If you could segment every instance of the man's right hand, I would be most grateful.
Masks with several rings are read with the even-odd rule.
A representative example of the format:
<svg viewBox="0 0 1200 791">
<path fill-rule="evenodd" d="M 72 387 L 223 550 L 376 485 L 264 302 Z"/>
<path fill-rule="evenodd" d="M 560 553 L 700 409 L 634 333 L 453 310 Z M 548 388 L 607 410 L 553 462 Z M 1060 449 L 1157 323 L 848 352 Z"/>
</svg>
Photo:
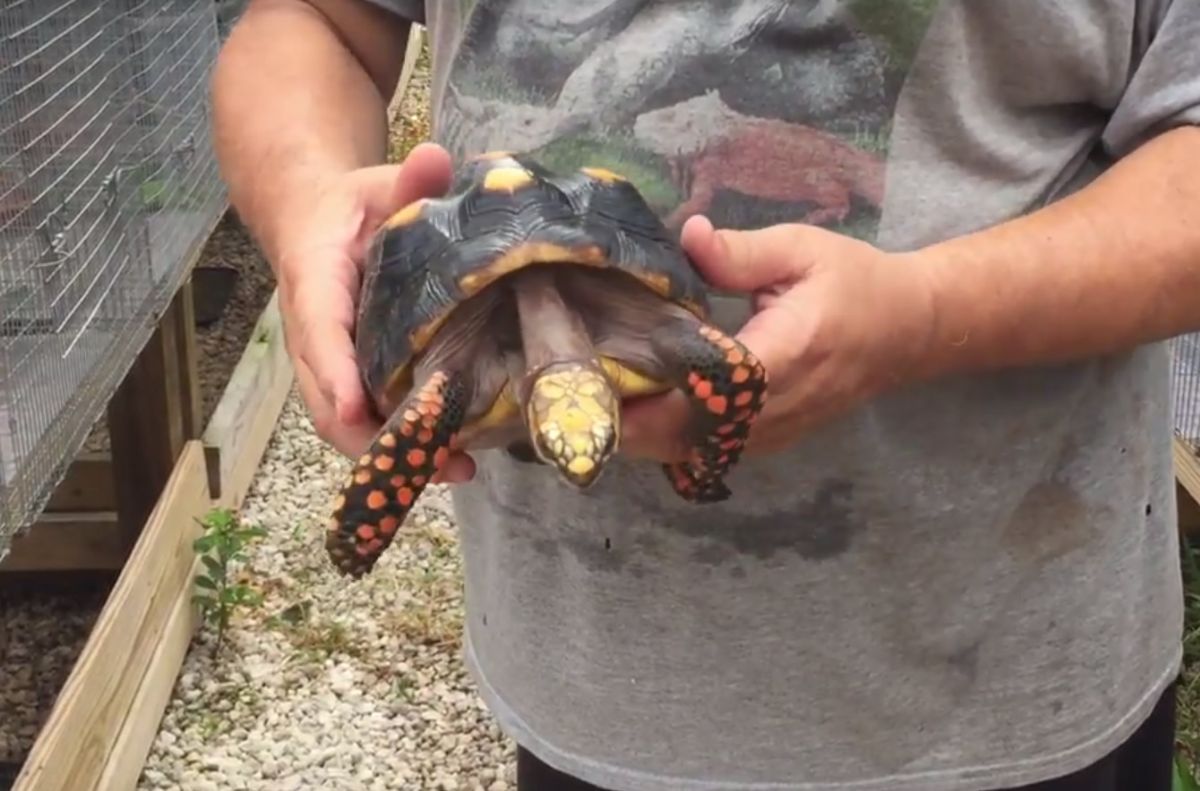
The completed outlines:
<svg viewBox="0 0 1200 791">
<path fill-rule="evenodd" d="M 288 218 L 294 223 L 279 239 L 276 267 L 287 348 L 295 366 L 299 391 L 311 414 L 318 434 L 341 452 L 353 458 L 363 452 L 378 428 L 359 376 L 353 343 L 354 321 L 364 253 L 376 229 L 390 215 L 415 199 L 443 194 L 450 184 L 451 164 L 447 152 L 434 144 L 420 144 L 401 164 L 367 167 L 336 177 L 303 216 Z"/>
</svg>

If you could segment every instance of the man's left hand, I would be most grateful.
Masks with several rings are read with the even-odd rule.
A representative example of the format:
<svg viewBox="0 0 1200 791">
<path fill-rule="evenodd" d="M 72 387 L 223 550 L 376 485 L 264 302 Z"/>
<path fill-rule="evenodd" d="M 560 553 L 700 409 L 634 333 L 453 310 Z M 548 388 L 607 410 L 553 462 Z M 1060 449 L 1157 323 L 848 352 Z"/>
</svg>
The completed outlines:
<svg viewBox="0 0 1200 791">
<path fill-rule="evenodd" d="M 752 294 L 755 313 L 736 335 L 765 365 L 769 379 L 765 409 L 751 430 L 746 454 L 774 452 L 793 445 L 814 427 L 846 413 L 869 398 L 913 378 L 935 330 L 931 286 L 916 256 L 887 253 L 867 243 L 810 225 L 783 224 L 752 231 L 715 230 L 706 217 L 692 217 L 682 230 L 682 244 L 712 287 Z M 687 458 L 689 404 L 679 390 L 628 404 L 623 415 L 622 453 L 675 462 Z"/>
</svg>

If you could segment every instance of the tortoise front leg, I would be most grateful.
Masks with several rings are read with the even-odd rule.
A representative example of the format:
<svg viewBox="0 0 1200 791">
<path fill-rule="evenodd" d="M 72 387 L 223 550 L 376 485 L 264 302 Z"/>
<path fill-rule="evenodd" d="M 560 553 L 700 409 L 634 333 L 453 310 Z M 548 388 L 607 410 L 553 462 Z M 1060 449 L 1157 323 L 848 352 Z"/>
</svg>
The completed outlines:
<svg viewBox="0 0 1200 791">
<path fill-rule="evenodd" d="M 376 436 L 367 452 L 358 460 L 349 480 L 338 495 L 325 543 L 327 553 L 340 571 L 357 579 L 370 571 L 391 541 L 433 476 L 445 463 L 452 443 L 464 420 L 469 389 L 463 374 L 445 370 L 433 370 L 395 411 Z"/>
<path fill-rule="evenodd" d="M 690 502 L 711 503 L 727 499 L 731 493 L 724 481 L 726 474 L 739 460 L 749 436 L 750 429 L 765 404 L 768 376 L 764 367 L 751 351 L 739 341 L 714 327 L 703 323 L 674 321 L 654 331 L 651 342 L 673 381 L 690 397 L 693 409 L 689 432 L 692 453 L 686 461 L 662 465 L 676 494 Z"/>
</svg>

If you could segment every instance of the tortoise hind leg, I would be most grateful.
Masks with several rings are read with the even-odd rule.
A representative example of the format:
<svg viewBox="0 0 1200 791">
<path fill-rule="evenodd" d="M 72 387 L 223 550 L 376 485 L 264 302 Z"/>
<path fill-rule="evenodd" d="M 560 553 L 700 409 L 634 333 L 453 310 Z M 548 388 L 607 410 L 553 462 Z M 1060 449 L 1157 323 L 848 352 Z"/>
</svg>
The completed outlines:
<svg viewBox="0 0 1200 791">
<path fill-rule="evenodd" d="M 726 474 L 740 459 L 752 425 L 764 406 L 768 379 L 765 368 L 752 352 L 739 341 L 712 326 L 696 322 L 673 321 L 657 329 L 651 337 L 654 348 L 675 383 L 690 397 L 693 409 L 690 428 L 691 456 L 685 461 L 662 466 L 677 495 L 691 502 L 710 503 L 726 500 L 731 493 L 724 481 Z"/>
<path fill-rule="evenodd" d="M 468 389 L 464 375 L 443 369 L 432 371 L 394 412 L 376 436 L 367 452 L 359 459 L 337 499 L 325 543 L 327 553 L 339 571 L 357 579 L 370 571 L 392 540 L 432 477 L 446 461 L 451 444 L 462 425 L 466 413 Z"/>
</svg>

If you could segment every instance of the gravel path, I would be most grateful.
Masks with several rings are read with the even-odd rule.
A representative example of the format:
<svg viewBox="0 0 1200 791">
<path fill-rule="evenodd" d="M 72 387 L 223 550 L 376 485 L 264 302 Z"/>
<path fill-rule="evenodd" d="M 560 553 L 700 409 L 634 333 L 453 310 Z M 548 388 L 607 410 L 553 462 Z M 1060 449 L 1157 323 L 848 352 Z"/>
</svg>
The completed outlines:
<svg viewBox="0 0 1200 791">
<path fill-rule="evenodd" d="M 209 630 L 193 645 L 138 788 L 207 791 L 218 789 L 506 789 L 512 787 L 510 747 L 479 700 L 460 660 L 461 597 L 459 556 L 446 493 L 440 486 L 429 489 L 413 513 L 411 536 L 391 547 L 372 574 L 352 585 L 334 571 L 323 551 L 323 531 L 334 494 L 348 472 L 348 463 L 316 437 L 305 410 L 293 392 L 240 518 L 266 528 L 269 537 L 252 545 L 241 577 L 264 593 L 263 606 L 242 612 L 227 635 L 228 643 L 214 660 Z"/>
</svg>

